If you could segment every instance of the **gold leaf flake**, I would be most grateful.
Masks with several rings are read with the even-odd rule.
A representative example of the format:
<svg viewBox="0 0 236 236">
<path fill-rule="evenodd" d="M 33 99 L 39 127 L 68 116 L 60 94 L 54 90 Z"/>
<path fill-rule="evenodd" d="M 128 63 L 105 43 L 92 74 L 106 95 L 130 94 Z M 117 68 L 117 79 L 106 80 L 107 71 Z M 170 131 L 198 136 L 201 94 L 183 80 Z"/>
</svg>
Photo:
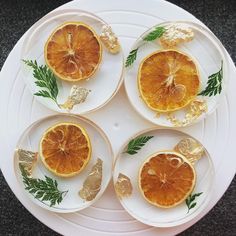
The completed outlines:
<svg viewBox="0 0 236 236">
<path fill-rule="evenodd" d="M 131 182 L 129 178 L 125 175 L 121 173 L 120 172 L 116 183 L 115 184 L 115 188 L 116 192 L 120 198 L 125 197 L 127 197 L 131 195 L 132 194 L 132 190 L 133 190 Z"/>
<path fill-rule="evenodd" d="M 155 115 L 156 118 L 160 118 L 162 113 L 161 112 L 157 112 Z"/>
<path fill-rule="evenodd" d="M 34 152 L 22 149 L 17 149 L 16 151 L 18 156 L 19 164 L 21 164 L 30 176 L 32 175 L 32 172 L 35 165 L 38 157 L 38 153 L 36 152 Z"/>
<path fill-rule="evenodd" d="M 190 27 L 181 25 L 179 24 L 170 24 L 172 25 L 166 27 L 165 26 L 166 30 L 160 39 L 160 44 L 165 48 L 173 48 L 177 46 L 179 44 L 184 42 L 188 42 L 194 39 L 194 34 L 193 30 Z"/>
<path fill-rule="evenodd" d="M 200 116 L 204 113 L 207 112 L 207 104 L 205 100 L 201 100 L 197 99 L 193 101 L 192 101 L 188 107 L 187 107 L 185 112 L 185 116 L 182 120 L 178 118 L 175 117 L 174 113 L 168 113 L 167 116 L 167 120 L 169 120 L 174 126 L 178 127 L 182 127 L 190 124 L 194 121 Z"/>
<path fill-rule="evenodd" d="M 99 158 L 98 158 L 96 163 L 92 168 L 89 174 L 85 180 L 83 184 L 83 188 L 79 191 L 79 196 L 83 199 L 87 201 L 92 201 L 96 196 L 100 190 L 101 189 L 102 177 L 102 165 L 103 161 Z"/>
<path fill-rule="evenodd" d="M 103 25 L 101 34 L 100 35 L 100 39 L 104 45 L 110 53 L 115 54 L 119 52 L 120 50 L 120 45 L 118 39 L 114 33 L 113 32 L 111 27 L 107 25 Z"/>
<path fill-rule="evenodd" d="M 180 153 L 183 155 L 193 164 L 203 156 L 205 151 L 204 147 L 196 140 L 192 138 L 184 138 L 186 139 L 182 139 L 174 148 L 175 151 Z"/>
<path fill-rule="evenodd" d="M 70 94 L 67 99 L 65 103 L 59 106 L 63 107 L 62 108 L 70 110 L 73 109 L 74 105 L 76 105 L 85 102 L 86 99 L 88 95 L 91 91 L 85 88 L 74 85 L 73 85 L 71 89 Z"/>
</svg>

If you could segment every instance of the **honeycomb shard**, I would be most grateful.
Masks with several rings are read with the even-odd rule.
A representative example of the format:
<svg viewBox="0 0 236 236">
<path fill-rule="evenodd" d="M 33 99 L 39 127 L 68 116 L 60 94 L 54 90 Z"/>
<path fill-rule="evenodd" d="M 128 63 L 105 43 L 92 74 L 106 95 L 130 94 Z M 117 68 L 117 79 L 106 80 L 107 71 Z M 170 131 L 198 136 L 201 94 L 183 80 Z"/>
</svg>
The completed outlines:
<svg viewBox="0 0 236 236">
<path fill-rule="evenodd" d="M 92 201 L 97 195 L 101 188 L 102 178 L 102 167 L 103 161 L 99 158 L 98 158 L 96 163 L 95 164 L 92 168 L 89 174 L 85 180 L 82 188 L 79 192 L 79 196 L 83 199 L 87 201 Z"/>
</svg>

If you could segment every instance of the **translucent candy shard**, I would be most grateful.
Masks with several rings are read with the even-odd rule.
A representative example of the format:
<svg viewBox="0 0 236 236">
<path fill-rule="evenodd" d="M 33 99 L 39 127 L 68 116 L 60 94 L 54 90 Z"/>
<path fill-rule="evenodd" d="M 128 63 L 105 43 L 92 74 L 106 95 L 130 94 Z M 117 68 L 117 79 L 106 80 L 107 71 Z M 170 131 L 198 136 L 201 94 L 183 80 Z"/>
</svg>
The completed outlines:
<svg viewBox="0 0 236 236">
<path fill-rule="evenodd" d="M 128 197 L 132 194 L 132 190 L 133 190 L 131 182 L 129 178 L 125 175 L 121 173 L 120 172 L 117 180 L 115 184 L 115 188 L 116 192 L 120 198 L 124 197 Z"/>
<path fill-rule="evenodd" d="M 110 53 L 115 54 L 119 52 L 120 50 L 120 45 L 118 39 L 114 33 L 113 34 L 112 28 L 108 25 L 103 25 L 101 34 L 100 35 L 100 39 L 104 45 Z"/>
<path fill-rule="evenodd" d="M 85 180 L 83 184 L 83 188 L 79 191 L 79 196 L 83 199 L 87 201 L 92 201 L 96 196 L 100 190 L 101 189 L 102 177 L 102 167 L 103 161 L 99 158 L 98 158 L 96 163 L 92 168 L 89 174 Z"/>
<path fill-rule="evenodd" d="M 165 26 L 166 30 L 160 39 L 160 44 L 165 48 L 173 48 L 177 46 L 179 44 L 184 42 L 188 42 L 194 39 L 194 34 L 193 30 L 190 27 L 181 25 L 179 24 L 170 24 L 172 25 L 166 27 Z"/>
<path fill-rule="evenodd" d="M 183 155 L 193 164 L 203 156 L 205 151 L 204 147 L 197 141 L 195 139 L 189 138 L 184 138 L 186 139 L 182 139 L 174 148 L 175 151 L 180 153 Z"/>
<path fill-rule="evenodd" d="M 30 176 L 32 175 L 32 172 L 35 165 L 37 161 L 38 155 L 38 153 L 22 149 L 17 149 L 16 151 L 18 156 L 19 164 L 21 164 Z"/>
<path fill-rule="evenodd" d="M 70 94 L 67 99 L 65 103 L 60 106 L 63 108 L 69 110 L 73 109 L 74 106 L 81 103 L 86 102 L 84 101 L 88 98 L 87 97 L 91 91 L 85 88 L 74 85 L 73 85 L 71 89 Z"/>
</svg>

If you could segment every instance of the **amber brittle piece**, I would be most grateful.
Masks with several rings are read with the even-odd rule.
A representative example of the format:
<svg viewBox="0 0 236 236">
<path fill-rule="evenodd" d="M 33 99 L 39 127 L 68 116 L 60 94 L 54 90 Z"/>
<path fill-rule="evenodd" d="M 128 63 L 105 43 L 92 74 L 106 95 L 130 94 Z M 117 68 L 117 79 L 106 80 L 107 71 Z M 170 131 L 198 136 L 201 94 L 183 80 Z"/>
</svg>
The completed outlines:
<svg viewBox="0 0 236 236">
<path fill-rule="evenodd" d="M 79 196 L 83 199 L 87 201 L 92 201 L 97 195 L 101 188 L 102 178 L 102 167 L 103 161 L 99 158 L 98 158 L 96 163 L 92 168 L 89 174 L 85 180 L 82 188 L 79 192 Z"/>
<path fill-rule="evenodd" d="M 131 183 L 130 178 L 125 175 L 121 173 L 119 173 L 117 180 L 115 184 L 115 189 L 117 194 L 120 198 L 125 197 L 129 197 L 132 193 L 133 188 Z"/>
</svg>

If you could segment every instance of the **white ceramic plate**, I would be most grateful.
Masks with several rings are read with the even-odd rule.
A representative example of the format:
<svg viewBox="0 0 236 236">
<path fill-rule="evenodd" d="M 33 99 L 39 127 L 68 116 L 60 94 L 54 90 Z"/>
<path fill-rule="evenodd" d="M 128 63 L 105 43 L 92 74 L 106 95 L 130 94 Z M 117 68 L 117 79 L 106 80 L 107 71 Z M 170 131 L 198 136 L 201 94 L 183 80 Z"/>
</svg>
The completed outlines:
<svg viewBox="0 0 236 236">
<path fill-rule="evenodd" d="M 142 34 L 133 45 L 131 50 L 137 50 L 136 60 L 131 65 L 126 67 L 125 78 L 125 86 L 129 100 L 136 110 L 145 118 L 155 124 L 168 127 L 185 126 L 191 125 L 193 123 L 200 121 L 215 110 L 222 96 L 225 92 L 226 84 L 228 77 L 228 60 L 225 52 L 222 46 L 212 32 L 210 32 L 207 28 L 195 23 L 179 21 L 165 22 L 152 27 Z M 179 110 L 171 112 L 171 115 L 182 121 L 180 124 L 176 124 L 168 119 L 168 112 L 160 113 L 149 108 L 145 103 L 140 94 L 138 87 L 138 73 L 140 65 L 147 56 L 157 51 L 165 49 L 161 45 L 158 38 L 152 41 L 145 41 L 144 38 L 151 33 L 155 32 L 157 27 L 163 27 L 167 29 L 172 26 L 184 29 L 191 29 L 194 34 L 193 41 L 182 43 L 177 45 L 176 49 L 190 56 L 195 62 L 199 71 L 200 83 L 200 91 L 204 91 L 207 86 L 208 77 L 213 74 L 218 73 L 221 69 L 221 63 L 223 63 L 222 68 L 222 76 L 221 91 L 217 90 L 217 94 L 210 96 L 196 96 L 195 100 L 206 102 L 207 110 L 192 120 L 188 120 L 184 123 L 186 112 L 191 103 Z"/>
<path fill-rule="evenodd" d="M 18 140 L 21 134 L 30 124 L 39 119 L 53 113 L 52 111 L 43 106 L 36 100 L 25 86 L 19 73 L 20 69 L 21 52 L 25 35 L 16 45 L 5 62 L 0 75 L 2 82 L 0 96 L 1 121 L 0 144 L 1 153 L 0 158 L 0 164 L 3 175 L 16 196 L 27 209 L 44 224 L 63 235 L 80 235 L 101 236 L 117 234 L 141 236 L 145 235 L 154 236 L 158 235 L 169 236 L 176 235 L 201 219 L 218 201 L 226 190 L 235 174 L 236 160 L 232 154 L 234 152 L 236 127 L 236 114 L 235 109 L 236 105 L 235 94 L 236 80 L 236 69 L 228 54 L 230 64 L 228 89 L 217 110 L 206 119 L 182 130 L 200 141 L 210 153 L 215 167 L 216 184 L 214 185 L 212 197 L 206 208 L 196 217 L 189 222 L 176 227 L 166 228 L 151 227 L 137 221 L 125 211 L 116 196 L 112 185 L 110 185 L 101 198 L 92 206 L 78 213 L 58 214 L 53 213 L 39 207 L 26 197 L 19 184 L 14 176 L 13 161 L 12 157 Z M 201 23 L 189 13 L 174 5 L 162 0 L 156 0 L 140 1 L 137 5 L 137 0 L 112 1 L 108 0 L 99 0 L 99 5 L 96 0 L 77 0 L 64 5 L 59 9 L 81 9 L 92 12 L 100 17 L 110 24 L 119 38 L 126 56 L 137 38 L 146 30 L 152 26 L 165 21 L 187 20 Z M 100 126 L 106 133 L 112 144 L 115 155 L 127 139 L 140 131 L 155 126 L 140 117 L 133 109 L 128 101 L 123 85 L 119 92 L 110 103 L 97 111 L 86 116 Z"/>
<path fill-rule="evenodd" d="M 69 112 L 75 114 L 83 114 L 97 109 L 103 106 L 112 98 L 119 88 L 122 81 L 123 69 L 123 57 L 122 48 L 118 54 L 112 54 L 102 45 L 102 58 L 101 63 L 97 71 L 88 79 L 76 82 L 69 82 L 57 79 L 58 92 L 57 101 L 59 105 L 65 103 L 70 93 L 72 86 L 74 85 L 88 89 L 90 92 L 85 102 L 75 105 L 72 110 L 65 109 L 59 106 L 51 99 L 35 95 L 36 99 L 48 108 L 61 113 Z M 49 14 L 38 22 L 38 24 L 33 26 L 27 34 L 23 46 L 21 54 L 21 58 L 25 60 L 37 60 L 38 65 L 45 65 L 44 52 L 44 46 L 51 33 L 59 26 L 66 22 L 82 22 L 88 25 L 99 35 L 101 34 L 103 26 L 108 24 L 100 18 L 90 13 L 76 9 L 70 10 L 56 11 Z M 45 89 L 38 87 L 35 83 L 36 79 L 34 78 L 32 69 L 27 66 L 22 61 L 22 76 L 31 92 L 33 96 L 37 92 Z"/>
<path fill-rule="evenodd" d="M 39 143 L 45 131 L 54 125 L 60 123 L 68 122 L 81 125 L 87 132 L 90 139 L 92 151 L 91 159 L 81 173 L 75 176 L 66 178 L 59 177 L 49 172 L 42 162 L 40 154 L 33 170 L 32 176 L 35 178 L 43 179 L 47 176 L 57 181 L 59 191 L 69 191 L 65 194 L 63 194 L 63 199 L 61 203 L 51 207 L 49 201 L 41 201 L 35 198 L 34 195 L 29 193 L 29 191 L 24 191 L 31 200 L 38 205 L 48 210 L 56 212 L 65 213 L 78 211 L 88 207 L 98 200 L 102 195 L 110 181 L 112 172 L 113 152 L 109 141 L 106 136 L 100 128 L 92 122 L 85 118 L 77 116 L 67 115 L 56 115 L 47 117 L 35 122 L 25 130 L 18 142 L 16 149 L 22 149 L 35 152 L 39 152 Z M 101 188 L 94 199 L 91 201 L 87 201 L 81 198 L 78 193 L 82 188 L 84 182 L 88 176 L 92 168 L 97 162 L 99 157 L 102 161 L 102 177 Z M 16 151 L 14 159 L 14 167 L 16 176 L 22 188 L 25 189 L 25 187 L 19 166 L 19 159 Z"/>
<path fill-rule="evenodd" d="M 199 214 L 207 205 L 211 197 L 212 188 L 214 179 L 214 169 L 212 161 L 209 154 L 206 150 L 201 159 L 194 164 L 194 168 L 196 172 L 196 184 L 193 190 L 193 194 L 202 192 L 202 195 L 195 199 L 196 206 L 188 212 L 188 208 L 184 202 L 175 207 L 167 209 L 162 209 L 152 205 L 145 200 L 140 191 L 138 177 L 140 168 L 146 159 L 155 153 L 167 150 L 172 150 L 182 139 L 191 138 L 193 137 L 179 131 L 167 129 L 149 129 L 138 134 L 133 137 L 121 147 L 116 160 L 113 175 L 113 181 L 116 185 L 120 173 L 126 176 L 130 179 L 133 190 L 131 195 L 127 197 L 121 197 L 120 200 L 123 206 L 133 217 L 142 222 L 149 225 L 159 227 L 171 227 L 179 225 L 191 220 Z M 128 143 L 133 139 L 139 138 L 145 136 L 153 136 L 137 153 L 132 155 L 125 153 Z"/>
</svg>

